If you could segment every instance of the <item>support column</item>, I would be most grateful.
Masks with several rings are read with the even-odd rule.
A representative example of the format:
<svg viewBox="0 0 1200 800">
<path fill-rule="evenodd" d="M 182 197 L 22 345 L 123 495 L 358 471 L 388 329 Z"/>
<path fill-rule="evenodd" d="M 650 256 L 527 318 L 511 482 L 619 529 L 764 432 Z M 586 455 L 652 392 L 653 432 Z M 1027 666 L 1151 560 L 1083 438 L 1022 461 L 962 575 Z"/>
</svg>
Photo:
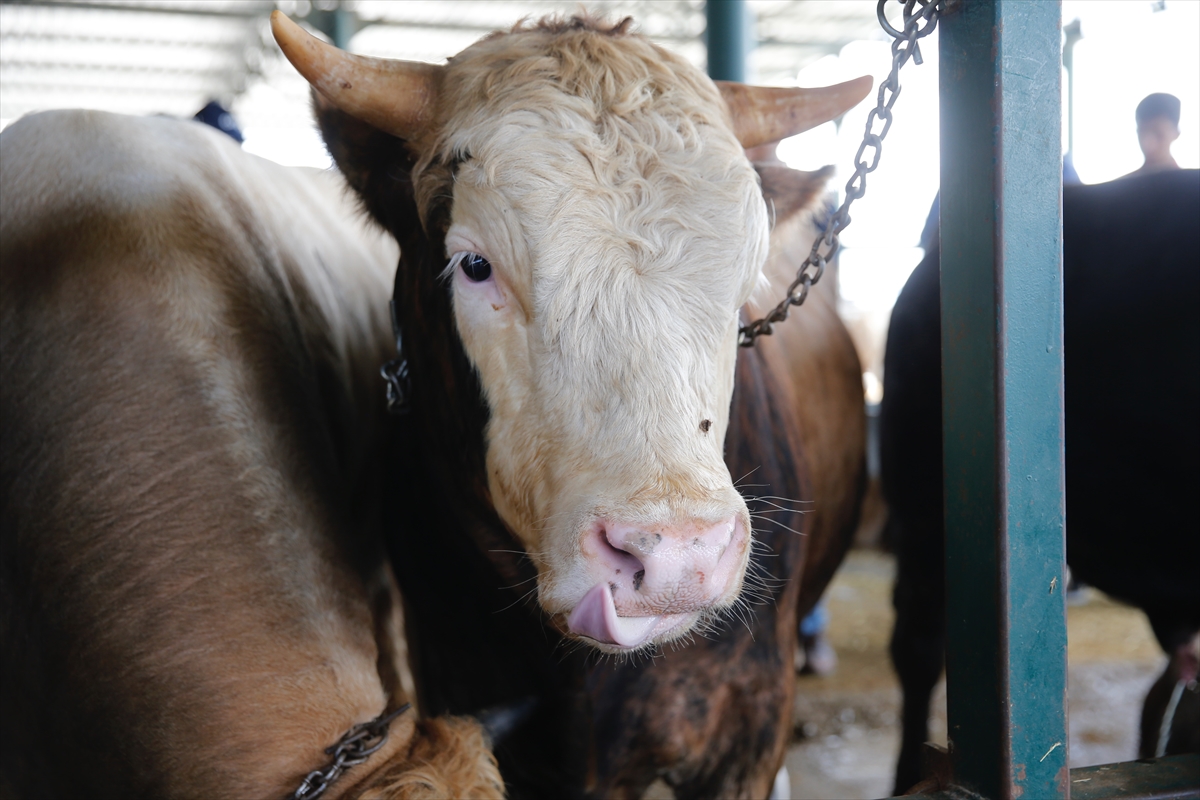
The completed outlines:
<svg viewBox="0 0 1200 800">
<path fill-rule="evenodd" d="M 956 782 L 993 799 L 1068 797 L 1066 681 L 1061 210 L 1061 36 L 1059 3 L 1016 0 L 974 0 L 955 4 L 940 22 L 941 140 L 941 278 L 946 541 L 948 718 Z"/>
<path fill-rule="evenodd" d="M 748 15 L 744 0 L 708 0 L 705 4 L 706 24 L 705 34 L 707 49 L 708 73 L 713 80 L 745 82 L 749 36 L 747 28 Z"/>
</svg>

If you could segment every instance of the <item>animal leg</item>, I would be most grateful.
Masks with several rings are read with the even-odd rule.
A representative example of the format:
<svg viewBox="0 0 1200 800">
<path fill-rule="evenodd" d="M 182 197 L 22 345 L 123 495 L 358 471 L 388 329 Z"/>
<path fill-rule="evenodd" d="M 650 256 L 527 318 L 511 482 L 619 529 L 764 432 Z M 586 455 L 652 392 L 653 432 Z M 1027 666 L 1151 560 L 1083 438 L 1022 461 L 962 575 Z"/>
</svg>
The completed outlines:
<svg viewBox="0 0 1200 800">
<path fill-rule="evenodd" d="M 1200 668 L 1200 633 L 1194 633 L 1190 639 L 1177 645 L 1170 651 L 1170 659 L 1164 671 L 1149 691 L 1144 702 L 1140 729 L 1139 758 L 1152 758 L 1191 752 L 1200 752 L 1200 688 L 1197 684 L 1197 673 Z"/>
<path fill-rule="evenodd" d="M 921 779 L 921 747 L 928 738 L 928 717 L 932 692 L 942 672 L 945 645 L 944 598 L 944 579 L 939 535 L 919 537 L 923 540 L 935 539 L 938 548 L 910 548 L 905 546 L 903 536 L 917 532 L 901 530 L 901 541 L 893 600 L 897 615 L 889 650 L 902 687 L 902 743 L 897 765 L 894 794 L 902 794 Z M 926 552 L 935 549 L 940 552 Z"/>
</svg>

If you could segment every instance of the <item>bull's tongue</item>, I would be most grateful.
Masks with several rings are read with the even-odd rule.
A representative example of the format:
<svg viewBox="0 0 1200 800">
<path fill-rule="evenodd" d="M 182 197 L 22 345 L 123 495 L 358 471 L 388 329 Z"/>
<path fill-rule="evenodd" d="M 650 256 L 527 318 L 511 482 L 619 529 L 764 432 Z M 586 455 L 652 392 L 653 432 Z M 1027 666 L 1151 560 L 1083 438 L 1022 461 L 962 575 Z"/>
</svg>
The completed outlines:
<svg viewBox="0 0 1200 800">
<path fill-rule="evenodd" d="M 608 584 L 602 582 L 593 587 L 578 604 L 568 618 L 568 626 L 572 632 L 606 644 L 613 644 L 624 647 L 636 647 L 645 641 L 659 620 L 660 616 L 628 617 L 618 617 Z"/>
</svg>

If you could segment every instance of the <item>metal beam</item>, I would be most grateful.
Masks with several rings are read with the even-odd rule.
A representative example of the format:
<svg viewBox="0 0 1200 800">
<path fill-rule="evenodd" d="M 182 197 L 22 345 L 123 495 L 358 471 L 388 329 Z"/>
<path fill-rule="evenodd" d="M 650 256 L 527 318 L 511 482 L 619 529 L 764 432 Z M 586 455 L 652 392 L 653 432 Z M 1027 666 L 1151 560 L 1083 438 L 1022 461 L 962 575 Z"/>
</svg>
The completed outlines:
<svg viewBox="0 0 1200 800">
<path fill-rule="evenodd" d="M 1150 759 L 1080 768 L 1071 770 L 1071 786 L 1073 800 L 1107 800 L 1115 797 L 1124 800 L 1195 800 L 1200 797 L 1200 754 L 1188 754 L 1155 759 Z"/>
<path fill-rule="evenodd" d="M 946 538 L 948 719 L 956 782 L 995 800 L 1068 797 L 1064 572 L 1063 369 L 1061 239 L 1061 38 L 1059 4 L 1014 0 L 973 0 L 955 4 L 940 25 L 941 137 L 941 276 Z"/>
<path fill-rule="evenodd" d="M 261 0 L 243 3 L 235 7 L 224 6 L 208 8 L 199 5 L 183 6 L 173 6 L 169 4 L 151 5 L 112 3 L 97 4 L 81 0 L 0 0 L 0 5 L 59 8 L 105 12 L 123 12 L 143 14 L 165 14 L 242 19 L 266 18 L 276 6 L 273 0 Z"/>
</svg>

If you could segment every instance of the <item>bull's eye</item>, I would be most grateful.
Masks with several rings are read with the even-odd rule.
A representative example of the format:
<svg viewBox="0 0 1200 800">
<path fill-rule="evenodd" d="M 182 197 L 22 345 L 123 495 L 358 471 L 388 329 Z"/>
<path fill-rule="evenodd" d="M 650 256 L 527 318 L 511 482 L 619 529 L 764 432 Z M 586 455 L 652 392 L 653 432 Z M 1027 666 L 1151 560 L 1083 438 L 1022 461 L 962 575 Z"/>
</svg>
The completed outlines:
<svg viewBox="0 0 1200 800">
<path fill-rule="evenodd" d="M 490 262 L 482 256 L 474 253 L 467 253 L 460 259 L 460 267 L 467 278 L 474 282 L 481 282 L 486 280 L 491 277 L 492 269 Z"/>
</svg>

